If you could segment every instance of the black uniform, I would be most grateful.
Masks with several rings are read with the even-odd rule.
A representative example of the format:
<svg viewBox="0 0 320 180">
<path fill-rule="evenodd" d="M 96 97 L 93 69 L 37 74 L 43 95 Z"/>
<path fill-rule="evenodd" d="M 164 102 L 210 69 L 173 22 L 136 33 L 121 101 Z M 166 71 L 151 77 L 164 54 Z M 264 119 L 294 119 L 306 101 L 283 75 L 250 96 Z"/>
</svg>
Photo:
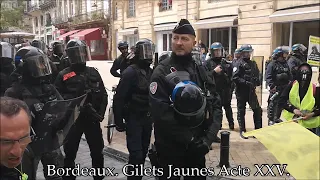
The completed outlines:
<svg viewBox="0 0 320 180">
<path fill-rule="evenodd" d="M 136 64 L 132 64 L 123 73 L 120 81 L 117 87 L 116 93 L 114 97 L 114 116 L 116 122 L 121 121 L 125 117 L 126 125 L 126 132 L 127 146 L 129 153 L 129 164 L 137 165 L 140 164 L 144 164 L 150 142 L 150 140 L 152 129 L 152 121 L 150 117 L 148 96 L 149 84 L 152 71 L 149 67 L 143 69 Z M 128 179 L 140 179 L 143 177 L 128 177 Z"/>
<path fill-rule="evenodd" d="M 89 109 L 83 109 L 80 114 L 74 126 L 71 128 L 67 138 L 67 141 L 64 146 L 65 156 L 64 163 L 65 167 L 75 167 L 75 163 L 74 163 L 77 153 L 82 134 L 84 133 L 90 149 L 92 161 L 92 167 L 97 168 L 104 168 L 104 163 L 102 151 L 104 147 L 102 132 L 99 119 L 95 119 L 92 113 L 87 110 Z M 84 94 L 89 90 L 94 91 L 87 98 L 86 102 L 91 103 L 93 108 L 98 112 L 100 111 L 100 106 L 106 92 L 103 82 L 98 71 L 92 67 L 85 67 L 85 72 L 75 72 L 70 66 L 59 73 L 56 79 L 55 84 L 57 89 L 65 99 L 69 99 L 74 98 L 80 96 Z M 99 114 L 103 117 L 104 117 L 104 114 Z"/>
<path fill-rule="evenodd" d="M 122 131 L 126 129 L 127 146 L 129 153 L 129 164 L 134 165 L 143 165 L 148 151 L 152 129 L 152 121 L 150 117 L 149 100 L 148 98 L 149 94 L 149 89 L 150 79 L 152 72 L 150 65 L 152 63 L 153 51 L 152 49 L 153 45 L 152 41 L 145 39 L 137 41 L 135 48 L 135 56 L 132 60 L 133 64 L 126 68 L 123 72 L 114 97 L 114 116 L 118 131 Z M 137 179 L 141 180 L 143 176 L 135 176 L 129 177 L 126 179 Z M 129 167 L 130 175 L 133 169 Z M 122 122 L 124 118 L 127 126 Z"/>
<path fill-rule="evenodd" d="M 274 122 L 274 121 L 279 119 L 282 111 L 278 106 L 279 96 L 291 80 L 291 74 L 289 68 L 289 67 L 286 61 L 282 61 L 274 60 L 269 63 L 269 64 L 267 68 L 266 75 L 266 81 L 268 85 L 272 91 L 270 91 L 268 102 L 268 118 L 270 123 L 270 121 Z M 270 98 L 273 97 L 272 102 L 271 102 Z M 276 92 L 278 95 L 273 96 Z"/>
<path fill-rule="evenodd" d="M 232 64 L 228 62 L 225 59 L 213 58 L 207 61 L 206 60 L 205 65 L 208 70 L 213 73 L 215 81 L 216 86 L 216 90 L 220 96 L 221 100 L 221 105 L 224 107 L 226 114 L 227 119 L 229 123 L 229 127 L 234 127 L 234 123 L 232 110 L 231 105 L 231 97 L 232 97 L 231 93 L 231 88 L 232 80 L 231 82 L 232 74 Z M 222 72 L 218 74 L 213 70 L 220 64 L 222 68 Z"/>
<path fill-rule="evenodd" d="M 255 129 L 258 129 L 262 127 L 262 110 L 258 101 L 257 96 L 255 92 L 255 87 L 260 85 L 259 75 L 259 71 L 256 63 L 250 59 L 246 59 L 240 58 L 233 69 L 233 80 L 236 84 L 237 107 L 238 108 L 237 117 L 241 132 L 246 132 L 245 125 L 245 121 L 246 103 L 248 102 L 250 106 L 254 113 L 253 116 L 254 121 Z"/>
<path fill-rule="evenodd" d="M 50 58 L 53 63 L 57 67 L 57 71 L 59 72 L 66 68 L 70 66 L 69 62 L 68 57 L 55 55 L 56 54 L 52 54 L 50 57 Z"/>
<path fill-rule="evenodd" d="M 150 81 L 154 84 L 155 91 L 150 92 L 151 113 L 154 120 L 155 145 L 156 145 L 157 152 L 160 165 L 165 168 L 165 175 L 161 178 L 165 179 L 168 177 L 167 170 L 168 165 L 172 165 L 175 167 L 190 167 L 201 168 L 205 167 L 205 154 L 198 152 L 199 154 L 190 153 L 188 147 L 192 141 L 193 137 L 197 139 L 206 136 L 205 130 L 212 132 L 210 139 L 211 144 L 217 133 L 213 131 L 219 130 L 220 125 L 211 120 L 222 118 L 222 114 L 220 100 L 218 94 L 212 94 L 210 96 L 212 103 L 208 102 L 207 104 L 214 110 L 207 110 L 212 113 L 209 121 L 207 119 L 202 125 L 192 129 L 187 128 L 180 125 L 175 118 L 174 111 L 171 105 L 171 102 L 169 98 L 174 87 L 171 83 L 167 81 L 166 76 L 170 75 L 172 70 L 181 71 L 185 71 L 189 73 L 191 77 L 191 81 L 195 82 L 199 86 L 204 89 L 204 81 L 202 77 L 200 77 L 206 73 L 204 67 L 200 67 L 192 60 L 190 54 L 190 59 L 184 58 L 177 61 L 177 56 L 172 55 L 171 58 L 161 61 L 154 71 Z M 214 92 L 214 86 L 211 78 L 211 82 L 209 79 L 206 86 L 210 92 Z M 205 177 L 192 177 L 195 179 L 205 179 Z M 202 70 L 202 75 L 200 73 Z"/>
<path fill-rule="evenodd" d="M 116 58 L 110 70 L 110 73 L 115 77 L 121 77 L 122 72 L 130 65 L 130 61 L 126 58 L 126 54 L 122 54 L 117 58 Z M 120 68 L 120 73 L 117 72 L 117 70 L 119 70 Z"/>
</svg>

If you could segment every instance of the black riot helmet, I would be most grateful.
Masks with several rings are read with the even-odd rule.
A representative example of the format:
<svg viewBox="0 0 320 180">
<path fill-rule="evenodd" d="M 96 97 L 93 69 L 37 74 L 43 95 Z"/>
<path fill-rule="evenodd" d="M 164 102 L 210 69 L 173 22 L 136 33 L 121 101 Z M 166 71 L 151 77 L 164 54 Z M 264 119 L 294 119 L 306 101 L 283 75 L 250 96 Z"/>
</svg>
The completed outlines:
<svg viewBox="0 0 320 180">
<path fill-rule="evenodd" d="M 291 49 L 291 54 L 295 56 L 299 56 L 297 57 L 301 58 L 307 55 L 307 48 L 302 44 L 294 44 Z"/>
<path fill-rule="evenodd" d="M 22 78 L 24 79 L 45 77 L 52 74 L 52 72 L 49 61 L 48 57 L 39 49 L 31 46 L 25 46 L 27 47 L 20 48 L 17 52 L 15 56 L 15 62 L 19 61 L 18 66 L 19 70 L 22 74 Z"/>
<path fill-rule="evenodd" d="M 64 44 L 62 42 L 58 41 L 53 41 L 51 44 L 51 49 L 52 47 L 53 54 L 60 56 L 62 56 L 64 52 Z"/>
<path fill-rule="evenodd" d="M 44 42 L 41 40 L 35 39 L 31 42 L 31 46 L 35 47 L 43 51 L 44 52 L 45 52 L 46 46 Z"/>
<path fill-rule="evenodd" d="M 150 64 L 152 63 L 154 53 L 155 47 L 154 49 L 154 44 L 151 40 L 147 39 L 142 39 L 137 42 L 135 46 L 135 57 L 139 60 L 141 61 L 142 60 Z"/>
<path fill-rule="evenodd" d="M 203 121 L 204 119 L 206 103 L 206 99 L 203 92 L 202 91 L 194 82 L 190 81 L 181 81 L 183 82 L 178 83 L 173 90 L 171 97 L 171 99 L 173 103 L 173 107 L 175 111 L 175 115 L 177 119 L 181 125 L 191 128 L 199 126 Z"/>
<path fill-rule="evenodd" d="M 69 59 L 69 61 L 71 65 L 80 64 L 85 65 L 86 63 L 86 61 L 90 61 L 91 59 L 90 51 L 89 51 L 88 47 L 85 42 L 77 39 L 72 39 L 67 43 L 66 50 L 67 55 Z"/>
</svg>

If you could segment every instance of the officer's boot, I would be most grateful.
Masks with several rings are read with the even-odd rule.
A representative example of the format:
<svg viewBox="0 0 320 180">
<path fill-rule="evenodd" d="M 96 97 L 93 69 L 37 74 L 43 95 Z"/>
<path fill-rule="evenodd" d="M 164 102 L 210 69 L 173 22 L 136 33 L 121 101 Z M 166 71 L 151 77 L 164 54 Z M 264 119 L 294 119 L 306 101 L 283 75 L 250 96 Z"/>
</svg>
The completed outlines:
<svg viewBox="0 0 320 180">
<path fill-rule="evenodd" d="M 233 114 L 232 110 L 231 105 L 228 105 L 224 106 L 224 107 L 227 119 L 229 124 L 229 128 L 230 130 L 234 130 L 234 123 Z"/>
<path fill-rule="evenodd" d="M 261 107 L 257 107 L 259 108 L 253 109 L 253 117 L 254 121 L 255 129 L 259 129 L 262 128 L 262 111 Z"/>
<path fill-rule="evenodd" d="M 238 107 L 237 118 L 238 122 L 240 131 L 240 135 L 242 132 L 246 132 L 245 121 L 245 109 L 239 108 Z"/>
</svg>

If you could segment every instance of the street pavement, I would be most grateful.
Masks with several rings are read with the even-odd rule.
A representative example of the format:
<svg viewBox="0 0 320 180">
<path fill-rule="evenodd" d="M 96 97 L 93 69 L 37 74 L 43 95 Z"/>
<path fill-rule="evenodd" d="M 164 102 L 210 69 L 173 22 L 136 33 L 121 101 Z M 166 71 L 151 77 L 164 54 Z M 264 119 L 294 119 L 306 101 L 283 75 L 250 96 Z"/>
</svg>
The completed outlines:
<svg viewBox="0 0 320 180">
<path fill-rule="evenodd" d="M 229 178 L 240 179 L 256 179 L 254 180 L 270 179 L 274 180 L 279 179 L 285 179 L 288 177 L 274 177 L 270 176 L 264 177 L 258 176 L 254 177 L 253 175 L 257 170 L 253 164 L 274 164 L 278 162 L 272 154 L 256 139 L 243 139 L 239 137 L 239 129 L 236 117 L 237 110 L 236 107 L 236 97 L 233 95 L 232 103 L 233 115 L 235 122 L 235 131 L 230 131 L 228 129 L 228 125 L 225 115 L 223 121 L 223 126 L 222 131 L 229 131 L 230 135 L 230 143 L 229 160 L 231 167 L 237 167 L 239 164 L 242 167 L 248 167 L 252 172 L 249 177 L 241 176 L 228 176 Z M 112 143 L 108 145 L 107 138 L 107 129 L 103 127 L 107 125 L 107 120 L 108 112 L 106 112 L 105 119 L 101 124 L 105 145 L 105 152 L 118 156 L 127 157 L 128 153 L 126 146 L 126 139 L 124 133 L 119 133 L 115 129 Z M 113 77 L 110 73 L 110 69 L 112 65 L 113 61 L 89 61 L 86 65 L 96 67 L 101 75 L 104 82 L 105 87 L 110 90 L 112 86 L 118 84 L 119 78 Z M 220 144 L 213 143 L 212 149 L 206 156 L 206 163 L 207 167 L 212 167 L 218 170 L 220 169 L 216 167 L 220 161 Z M 262 94 L 263 122 L 263 126 L 267 126 L 267 116 L 266 111 L 268 94 L 265 90 Z M 253 118 L 253 114 L 248 105 L 246 113 L 246 123 L 247 131 L 254 130 Z M 91 162 L 89 151 L 85 154 L 83 150 L 79 161 L 83 160 L 89 167 Z M 109 158 L 105 158 L 106 166 L 108 166 L 108 162 L 113 163 L 117 167 L 116 171 L 118 172 L 124 164 Z M 111 91 L 108 90 L 109 98 L 112 96 Z M 153 135 L 150 143 L 154 142 Z M 85 148 L 82 142 L 81 147 Z M 112 179 L 116 179 L 113 176 Z"/>
</svg>

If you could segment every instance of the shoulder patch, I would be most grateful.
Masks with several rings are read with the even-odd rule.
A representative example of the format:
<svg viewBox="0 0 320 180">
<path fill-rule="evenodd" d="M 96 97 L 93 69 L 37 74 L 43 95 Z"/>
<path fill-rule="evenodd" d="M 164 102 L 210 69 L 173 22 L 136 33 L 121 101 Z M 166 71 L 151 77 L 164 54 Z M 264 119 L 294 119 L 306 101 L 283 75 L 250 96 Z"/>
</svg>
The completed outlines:
<svg viewBox="0 0 320 180">
<path fill-rule="evenodd" d="M 149 89 L 150 89 L 151 94 L 155 94 L 157 90 L 157 82 L 154 82 L 150 83 Z"/>
<path fill-rule="evenodd" d="M 237 67 L 233 67 L 233 72 L 236 72 L 237 71 Z"/>
<path fill-rule="evenodd" d="M 66 80 L 75 76 L 76 76 L 76 73 L 73 71 L 64 75 L 63 76 L 63 81 L 67 81 Z"/>
</svg>

